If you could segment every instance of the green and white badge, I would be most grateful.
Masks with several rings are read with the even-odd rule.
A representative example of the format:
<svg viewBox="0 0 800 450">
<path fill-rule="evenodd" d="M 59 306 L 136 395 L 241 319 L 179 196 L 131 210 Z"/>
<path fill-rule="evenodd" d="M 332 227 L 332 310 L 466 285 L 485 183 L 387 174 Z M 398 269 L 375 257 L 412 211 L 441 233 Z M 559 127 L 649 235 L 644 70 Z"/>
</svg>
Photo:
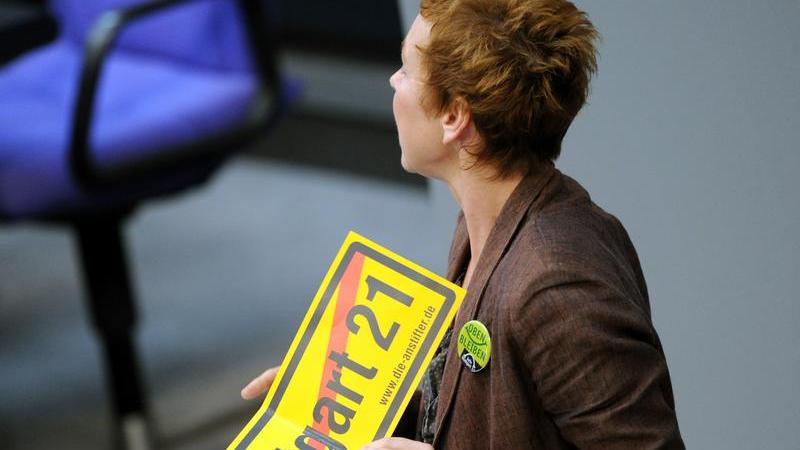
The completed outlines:
<svg viewBox="0 0 800 450">
<path fill-rule="evenodd" d="M 484 324 L 476 320 L 471 320 L 464 325 L 459 332 L 457 346 L 458 353 L 462 362 L 471 372 L 476 373 L 480 371 L 487 366 L 491 353 L 491 339 L 488 331 Z"/>
</svg>

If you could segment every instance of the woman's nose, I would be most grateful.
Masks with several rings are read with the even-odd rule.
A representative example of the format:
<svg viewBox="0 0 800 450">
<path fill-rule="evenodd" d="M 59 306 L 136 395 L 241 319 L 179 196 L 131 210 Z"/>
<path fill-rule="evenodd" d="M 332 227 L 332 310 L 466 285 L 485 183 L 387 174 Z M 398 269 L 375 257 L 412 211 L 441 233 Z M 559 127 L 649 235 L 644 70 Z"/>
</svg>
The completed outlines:
<svg viewBox="0 0 800 450">
<path fill-rule="evenodd" d="M 395 85 L 396 83 L 396 77 L 398 76 L 399 70 L 398 70 L 390 76 L 389 81 L 390 86 L 394 89 L 396 89 Z"/>
</svg>

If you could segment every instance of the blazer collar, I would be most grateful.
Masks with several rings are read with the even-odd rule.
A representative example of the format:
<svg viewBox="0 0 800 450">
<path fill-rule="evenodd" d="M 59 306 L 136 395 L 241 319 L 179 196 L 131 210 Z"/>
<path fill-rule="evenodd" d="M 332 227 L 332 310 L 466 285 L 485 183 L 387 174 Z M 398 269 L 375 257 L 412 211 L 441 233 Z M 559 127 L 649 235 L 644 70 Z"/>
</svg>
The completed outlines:
<svg viewBox="0 0 800 450">
<path fill-rule="evenodd" d="M 531 205 L 538 196 L 555 171 L 553 165 L 549 163 L 521 180 L 504 205 L 488 237 L 476 266 L 465 298 L 456 316 L 453 328 L 455 336 L 463 325 L 476 316 L 487 282 L 523 220 Z M 446 419 L 452 406 L 453 395 L 459 383 L 463 366 L 457 356 L 457 339 L 452 339 L 450 344 L 440 387 L 437 412 L 437 427 L 434 437 L 433 447 L 437 448 Z M 449 258 L 447 274 L 449 280 L 454 280 L 465 270 L 470 255 L 469 238 L 463 212 L 459 216 Z"/>
</svg>

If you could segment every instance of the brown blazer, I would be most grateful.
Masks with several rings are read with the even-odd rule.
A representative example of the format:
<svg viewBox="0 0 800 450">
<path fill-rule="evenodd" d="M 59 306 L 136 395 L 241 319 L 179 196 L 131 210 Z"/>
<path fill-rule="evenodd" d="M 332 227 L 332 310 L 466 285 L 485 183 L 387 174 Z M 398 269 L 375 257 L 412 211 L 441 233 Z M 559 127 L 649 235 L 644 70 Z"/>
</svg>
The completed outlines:
<svg viewBox="0 0 800 450">
<path fill-rule="evenodd" d="M 669 374 L 660 341 L 652 325 L 647 290 L 636 252 L 621 222 L 595 205 L 580 184 L 549 165 L 524 179 L 508 199 L 486 243 L 457 316 L 441 386 L 433 447 L 437 450 L 492 449 L 684 449 L 679 432 Z M 491 333 L 491 357 L 487 367 L 477 374 L 465 369 L 456 354 L 457 332 L 471 318 L 482 321 Z M 463 215 L 458 222 L 450 254 L 447 276 L 452 280 L 465 269 L 469 259 L 469 242 Z"/>
</svg>

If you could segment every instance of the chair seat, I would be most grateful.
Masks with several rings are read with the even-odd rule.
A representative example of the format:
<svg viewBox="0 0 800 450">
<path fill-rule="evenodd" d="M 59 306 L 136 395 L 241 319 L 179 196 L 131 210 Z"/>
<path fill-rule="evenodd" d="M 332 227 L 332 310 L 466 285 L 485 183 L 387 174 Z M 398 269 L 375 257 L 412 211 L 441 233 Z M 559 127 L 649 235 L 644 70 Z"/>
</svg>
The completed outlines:
<svg viewBox="0 0 800 450">
<path fill-rule="evenodd" d="M 82 60 L 82 49 L 67 41 L 60 41 L 30 53 L 0 70 L 0 214 L 12 219 L 33 218 L 40 214 L 69 213 L 85 209 L 92 209 L 181 189 L 204 179 L 208 174 L 208 170 L 179 173 L 167 180 L 154 180 L 138 188 L 127 186 L 123 191 L 88 194 L 81 191 L 72 179 L 68 165 L 70 130 Z M 157 151 L 167 146 L 189 142 L 228 128 L 242 120 L 248 111 L 257 84 L 250 73 L 185 67 L 168 59 L 149 56 L 131 51 L 115 50 L 108 58 L 101 77 L 99 92 L 96 102 L 91 142 L 94 158 L 98 164 L 116 164 Z"/>
</svg>

